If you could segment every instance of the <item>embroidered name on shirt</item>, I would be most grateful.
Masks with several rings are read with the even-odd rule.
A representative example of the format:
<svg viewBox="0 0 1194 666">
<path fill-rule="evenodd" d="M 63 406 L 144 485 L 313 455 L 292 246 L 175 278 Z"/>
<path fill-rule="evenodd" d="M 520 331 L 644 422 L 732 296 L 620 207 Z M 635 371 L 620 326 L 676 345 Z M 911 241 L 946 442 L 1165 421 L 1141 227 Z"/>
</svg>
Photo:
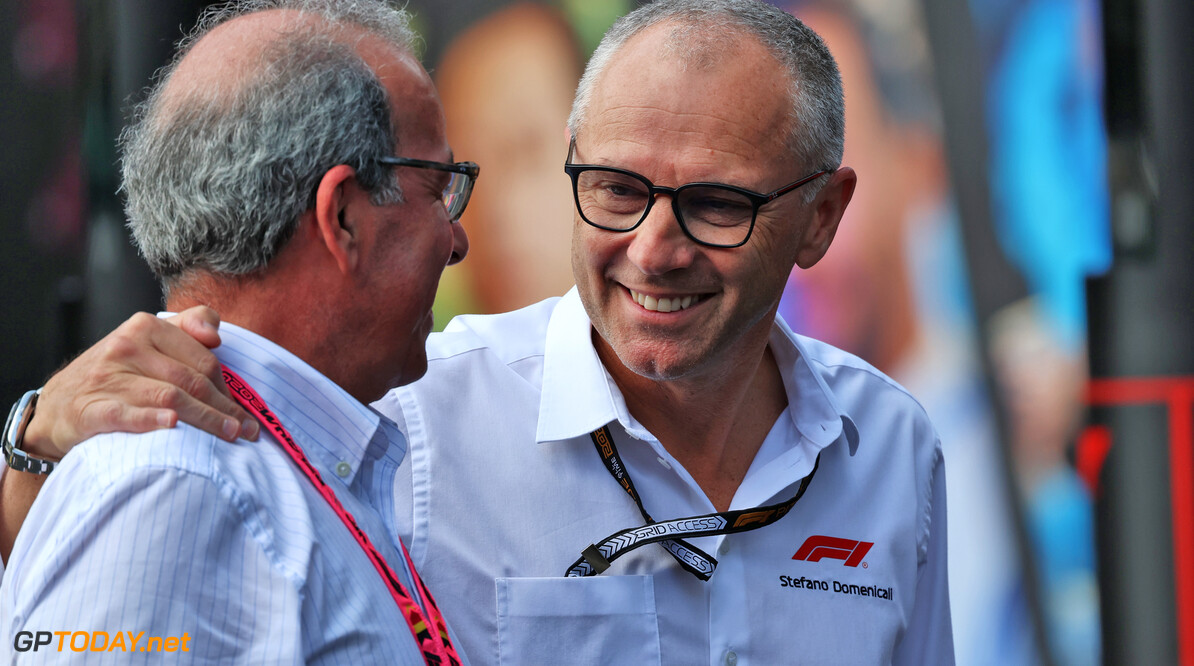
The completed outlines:
<svg viewBox="0 0 1194 666">
<path fill-rule="evenodd" d="M 828 581 L 812 579 L 803 576 L 796 578 L 784 575 L 779 575 L 780 587 L 798 589 L 822 591 L 827 592 L 831 590 L 835 593 L 876 598 L 887 600 L 893 600 L 893 588 L 852 584 L 833 580 Z"/>
<path fill-rule="evenodd" d="M 860 541 L 821 535 L 816 535 L 808 537 L 793 556 L 792 560 L 815 562 L 825 559 L 844 560 L 844 566 L 851 567 L 857 567 L 861 562 L 866 569 L 863 558 L 874 544 L 870 542 Z"/>
</svg>

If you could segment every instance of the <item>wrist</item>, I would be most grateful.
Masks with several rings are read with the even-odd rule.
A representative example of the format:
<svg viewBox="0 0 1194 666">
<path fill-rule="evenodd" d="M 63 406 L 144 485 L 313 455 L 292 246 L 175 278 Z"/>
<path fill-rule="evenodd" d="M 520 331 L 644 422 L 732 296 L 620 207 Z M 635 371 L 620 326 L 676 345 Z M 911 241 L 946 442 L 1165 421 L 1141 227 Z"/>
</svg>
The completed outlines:
<svg viewBox="0 0 1194 666">
<path fill-rule="evenodd" d="M 20 449 L 33 456 L 53 461 L 59 461 L 62 455 L 54 445 L 50 425 L 51 419 L 43 415 L 39 416 L 37 411 L 35 410 L 26 428 Z"/>
</svg>

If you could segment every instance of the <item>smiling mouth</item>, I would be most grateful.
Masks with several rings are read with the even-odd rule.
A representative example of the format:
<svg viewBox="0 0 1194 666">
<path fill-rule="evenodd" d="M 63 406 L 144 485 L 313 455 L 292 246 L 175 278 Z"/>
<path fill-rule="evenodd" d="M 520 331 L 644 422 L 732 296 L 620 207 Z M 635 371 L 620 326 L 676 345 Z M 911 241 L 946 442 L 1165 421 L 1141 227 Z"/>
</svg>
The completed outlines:
<svg viewBox="0 0 1194 666">
<path fill-rule="evenodd" d="M 651 311 L 665 313 L 683 310 L 703 300 L 704 296 L 700 295 L 689 295 L 670 298 L 658 298 L 627 288 L 633 300 L 645 309 Z"/>
</svg>

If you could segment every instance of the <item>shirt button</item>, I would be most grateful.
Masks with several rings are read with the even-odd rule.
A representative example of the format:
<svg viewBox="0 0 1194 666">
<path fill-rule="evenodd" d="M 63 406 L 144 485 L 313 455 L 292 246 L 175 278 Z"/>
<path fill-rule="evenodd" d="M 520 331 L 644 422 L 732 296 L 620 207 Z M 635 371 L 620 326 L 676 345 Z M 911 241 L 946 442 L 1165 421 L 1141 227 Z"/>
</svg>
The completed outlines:
<svg viewBox="0 0 1194 666">
<path fill-rule="evenodd" d="M 726 666 L 736 666 L 738 659 L 737 653 L 732 650 L 727 652 L 725 659 Z"/>
<path fill-rule="evenodd" d="M 718 549 L 718 553 L 723 556 L 727 554 L 730 550 L 730 544 L 727 538 L 723 540 Z"/>
<path fill-rule="evenodd" d="M 342 478 L 347 478 L 352 472 L 352 467 L 348 462 L 342 461 L 335 466 L 335 471 L 338 476 Z"/>
<path fill-rule="evenodd" d="M 660 465 L 666 469 L 671 469 L 670 465 L 665 459 L 661 457 L 657 457 L 657 461 L 658 461 Z"/>
</svg>

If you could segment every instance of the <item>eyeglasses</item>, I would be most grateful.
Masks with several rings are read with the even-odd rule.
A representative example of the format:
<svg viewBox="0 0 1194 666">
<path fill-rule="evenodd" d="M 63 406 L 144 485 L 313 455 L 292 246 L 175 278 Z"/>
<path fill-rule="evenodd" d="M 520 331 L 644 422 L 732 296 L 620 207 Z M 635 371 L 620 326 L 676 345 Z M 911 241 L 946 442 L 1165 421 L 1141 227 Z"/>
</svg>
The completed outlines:
<svg viewBox="0 0 1194 666">
<path fill-rule="evenodd" d="M 405 166 L 449 172 L 451 176 L 441 195 L 443 204 L 451 222 L 456 223 L 465 210 L 479 172 L 479 166 L 472 162 L 447 163 L 400 157 L 380 157 L 377 162 L 391 166 Z"/>
<path fill-rule="evenodd" d="M 575 203 L 583 220 L 591 226 L 615 232 L 628 232 L 638 227 L 650 212 L 657 194 L 666 194 L 672 197 L 672 209 L 677 221 L 687 237 L 699 244 L 712 247 L 732 248 L 744 245 L 750 237 L 760 207 L 830 172 L 820 170 L 767 194 L 762 194 L 731 185 L 703 182 L 689 183 L 676 188 L 657 186 L 641 175 L 624 169 L 590 164 L 571 164 L 576 142 L 573 136 L 564 170 L 572 179 Z"/>
</svg>

